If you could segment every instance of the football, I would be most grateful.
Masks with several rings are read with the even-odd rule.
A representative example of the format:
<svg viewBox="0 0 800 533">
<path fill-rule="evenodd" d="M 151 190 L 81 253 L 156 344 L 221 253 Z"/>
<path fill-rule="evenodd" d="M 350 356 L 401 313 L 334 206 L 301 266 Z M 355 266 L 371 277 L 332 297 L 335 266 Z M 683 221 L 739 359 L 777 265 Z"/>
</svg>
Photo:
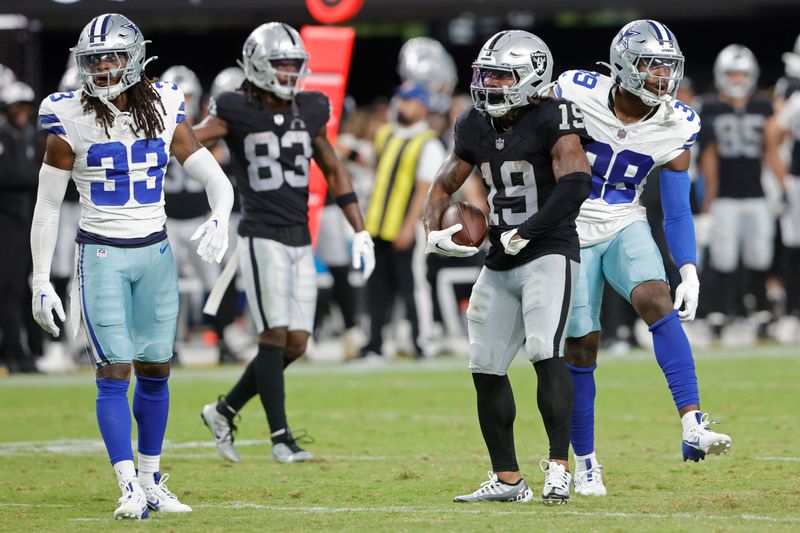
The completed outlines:
<svg viewBox="0 0 800 533">
<path fill-rule="evenodd" d="M 441 221 L 441 228 L 444 229 L 452 226 L 461 223 L 463 228 L 452 236 L 452 241 L 460 245 L 477 247 L 481 245 L 486 236 L 488 229 L 488 221 L 485 214 L 476 206 L 468 202 L 460 201 L 450 205 L 444 212 Z"/>
</svg>

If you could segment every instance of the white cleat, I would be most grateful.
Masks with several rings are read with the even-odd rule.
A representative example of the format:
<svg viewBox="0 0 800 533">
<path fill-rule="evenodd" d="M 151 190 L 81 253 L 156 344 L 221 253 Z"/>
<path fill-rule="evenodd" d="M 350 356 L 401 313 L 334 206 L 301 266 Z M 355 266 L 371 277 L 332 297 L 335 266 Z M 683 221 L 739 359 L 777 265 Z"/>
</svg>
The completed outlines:
<svg viewBox="0 0 800 533">
<path fill-rule="evenodd" d="M 516 485 L 510 485 L 500 481 L 494 472 L 488 471 L 489 480 L 482 483 L 480 487 L 471 494 L 456 496 L 453 501 L 456 502 L 475 502 L 490 501 L 519 503 L 532 501 L 533 494 L 526 481 L 522 478 Z"/>
<path fill-rule="evenodd" d="M 161 475 L 158 471 L 154 475 L 156 484 L 148 486 L 143 489 L 146 497 L 148 507 L 153 510 L 164 513 L 187 513 L 192 511 L 191 507 L 180 502 L 175 494 L 170 491 L 166 486 L 166 482 L 169 478 L 169 474 Z"/>
<path fill-rule="evenodd" d="M 201 417 L 204 423 L 211 432 L 214 438 L 218 452 L 222 457 L 231 462 L 236 463 L 240 462 L 240 457 L 234 446 L 234 434 L 237 428 L 228 418 L 221 414 L 216 409 L 217 403 L 211 403 L 204 406 L 201 412 Z"/>
<path fill-rule="evenodd" d="M 545 474 L 545 480 L 542 492 L 542 501 L 546 504 L 563 504 L 567 502 L 570 497 L 571 475 L 564 466 L 555 461 L 541 460 L 540 467 Z"/>
<path fill-rule="evenodd" d="M 716 422 L 710 420 L 708 413 L 700 415 L 698 411 L 697 416 L 697 424 L 683 431 L 682 452 L 684 462 L 691 460 L 697 462 L 704 459 L 707 454 L 713 455 L 726 454 L 732 445 L 732 441 L 731 437 L 725 434 L 715 432 L 708 428 L 709 424 L 716 424 Z"/>
<path fill-rule="evenodd" d="M 277 462 L 288 464 L 308 461 L 314 459 L 314 455 L 310 452 L 301 448 L 298 444 L 298 441 L 312 443 L 315 441 L 302 430 L 300 436 L 295 438 L 288 429 L 283 429 L 271 434 L 272 438 L 286 434 L 286 436 L 282 442 L 273 443 L 272 448 L 272 456 Z"/>
<path fill-rule="evenodd" d="M 148 502 L 144 491 L 139 484 L 138 480 L 133 479 L 125 483 L 119 483 L 122 490 L 122 496 L 118 499 L 119 506 L 114 512 L 114 518 L 118 520 L 123 519 L 143 520 L 148 518 Z"/>
<path fill-rule="evenodd" d="M 607 491 L 602 478 L 602 466 L 596 462 L 592 462 L 587 459 L 589 468 L 579 468 L 576 460 L 576 466 L 573 479 L 575 494 L 583 496 L 606 496 Z"/>
</svg>

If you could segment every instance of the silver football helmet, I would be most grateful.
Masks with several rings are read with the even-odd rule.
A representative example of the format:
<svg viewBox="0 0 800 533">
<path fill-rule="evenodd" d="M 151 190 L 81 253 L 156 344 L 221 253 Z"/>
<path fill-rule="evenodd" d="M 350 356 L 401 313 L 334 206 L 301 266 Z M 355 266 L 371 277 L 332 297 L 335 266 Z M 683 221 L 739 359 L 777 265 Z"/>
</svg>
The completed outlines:
<svg viewBox="0 0 800 533">
<path fill-rule="evenodd" d="M 227 67 L 218 73 L 214 79 L 210 91 L 210 97 L 215 98 L 223 92 L 234 91 L 241 87 L 242 84 L 245 79 L 244 71 L 238 67 Z"/>
<path fill-rule="evenodd" d="M 456 65 L 452 57 L 438 41 L 427 37 L 416 37 L 405 42 L 400 51 L 397 70 L 403 82 L 410 81 L 424 86 L 430 95 L 430 108 L 433 112 L 448 114 L 453 92 L 458 81 Z"/>
<path fill-rule="evenodd" d="M 185 66 L 181 65 L 176 65 L 167 69 L 160 77 L 161 80 L 173 83 L 179 87 L 186 97 L 186 115 L 194 119 L 198 118 L 203 91 L 199 80 L 197 76 L 192 70 Z"/>
<path fill-rule="evenodd" d="M 75 55 L 77 66 L 84 90 L 87 94 L 107 100 L 113 100 L 123 92 L 140 81 L 146 64 L 157 58 L 146 59 L 146 41 L 137 26 L 125 16 L 113 13 L 100 15 L 87 24 L 82 31 L 77 44 L 71 50 Z M 119 78 L 117 82 L 113 83 L 115 78 Z"/>
<path fill-rule="evenodd" d="M 800 78 L 800 35 L 797 36 L 792 52 L 785 52 L 782 56 L 785 66 L 785 73 L 787 77 Z"/>
<path fill-rule="evenodd" d="M 61 78 L 58 87 L 58 92 L 66 92 L 75 91 L 81 88 L 82 82 L 79 70 L 76 62 L 74 53 L 70 52 L 66 65 L 65 71 Z"/>
<path fill-rule="evenodd" d="M 280 98 L 287 100 L 292 99 L 296 93 L 302 90 L 304 78 L 309 72 L 307 68 L 308 56 L 299 33 L 292 27 L 284 23 L 273 22 L 263 24 L 254 30 L 245 41 L 242 51 L 242 59 L 238 62 L 243 70 L 248 81 L 260 88 L 271 92 Z M 283 70 L 291 65 L 295 70 Z"/>
<path fill-rule="evenodd" d="M 0 63 L 0 89 L 5 86 L 18 81 L 13 71 L 8 67 Z"/>
<path fill-rule="evenodd" d="M 510 30 L 497 33 L 485 43 L 473 65 L 473 75 L 470 89 L 474 106 L 478 109 L 483 110 L 494 117 L 504 116 L 511 109 L 524 106 L 551 82 L 553 66 L 552 54 L 544 41 L 529 32 L 518 30 Z M 513 76 L 514 83 L 509 86 L 486 86 L 485 81 L 492 76 L 508 77 Z"/>
<path fill-rule="evenodd" d="M 684 59 L 676 38 L 665 24 L 652 20 L 636 20 L 625 25 L 613 39 L 610 48 L 610 68 L 615 81 L 627 91 L 637 96 L 647 105 L 653 107 L 670 100 L 674 99 L 683 76 L 684 68 Z M 646 87 L 648 78 L 656 80 L 656 93 Z"/>
<path fill-rule="evenodd" d="M 751 95 L 755 90 L 760 71 L 757 59 L 750 49 L 742 45 L 733 44 L 726 47 L 718 54 L 714 64 L 714 71 L 715 85 L 718 90 L 734 98 L 739 98 Z M 746 77 L 741 82 L 733 81 L 728 74 L 734 72 L 746 73 Z"/>
</svg>

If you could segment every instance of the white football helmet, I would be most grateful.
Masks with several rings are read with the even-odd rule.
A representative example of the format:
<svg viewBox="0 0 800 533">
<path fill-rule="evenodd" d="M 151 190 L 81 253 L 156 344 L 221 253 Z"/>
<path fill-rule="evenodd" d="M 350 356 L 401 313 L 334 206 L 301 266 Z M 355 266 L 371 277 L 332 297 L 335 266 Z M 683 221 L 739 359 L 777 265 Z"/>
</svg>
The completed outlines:
<svg viewBox="0 0 800 533">
<path fill-rule="evenodd" d="M 792 52 L 785 52 L 782 56 L 785 66 L 785 73 L 787 77 L 800 78 L 800 35 L 797 36 Z"/>
<path fill-rule="evenodd" d="M 739 98 L 751 95 L 755 90 L 760 71 L 757 59 L 750 49 L 742 45 L 733 44 L 726 47 L 718 54 L 714 64 L 714 71 L 715 85 L 718 90 L 734 98 Z M 742 72 L 747 75 L 742 83 L 734 83 L 727 75 L 732 72 Z"/>
<path fill-rule="evenodd" d="M 625 25 L 613 39 L 610 48 L 610 68 L 615 81 L 627 91 L 637 96 L 647 105 L 653 107 L 670 100 L 674 99 L 683 76 L 684 68 L 684 58 L 674 34 L 662 23 L 652 20 L 636 20 Z M 661 91 L 657 94 L 647 89 L 645 83 L 648 78 L 655 78 Z M 666 71 L 667 75 L 656 73 Z"/>
<path fill-rule="evenodd" d="M 248 81 L 261 89 L 271 92 L 280 98 L 290 100 L 302 89 L 304 78 L 309 72 L 307 68 L 308 56 L 299 33 L 292 27 L 284 23 L 273 22 L 263 24 L 254 30 L 245 41 L 242 51 L 242 59 L 238 62 L 243 70 Z M 294 63 L 295 70 L 280 70 L 286 63 Z M 285 83 L 280 82 L 279 77 L 285 79 Z"/>
<path fill-rule="evenodd" d="M 79 70 L 76 62 L 74 53 L 70 52 L 66 66 L 65 72 L 62 76 L 58 86 L 58 92 L 66 92 L 75 91 L 81 88 L 82 82 Z"/>
<path fill-rule="evenodd" d="M 210 97 L 215 98 L 223 92 L 234 91 L 240 88 L 245 79 L 244 71 L 238 67 L 227 67 L 218 73 L 214 79 L 210 91 Z"/>
<path fill-rule="evenodd" d="M 478 109 L 485 111 L 493 117 L 503 116 L 511 109 L 524 106 L 551 82 L 553 66 L 552 54 L 543 40 L 531 33 L 519 30 L 510 30 L 497 33 L 485 43 L 473 65 L 473 76 L 470 89 L 474 106 Z M 514 78 L 514 85 L 507 87 L 486 87 L 483 81 L 493 72 L 511 73 Z"/>
<path fill-rule="evenodd" d="M 416 37 L 405 42 L 400 51 L 397 70 L 403 83 L 408 81 L 423 85 L 430 95 L 430 108 L 433 112 L 448 114 L 453 92 L 458 81 L 456 66 L 452 57 L 438 41 L 427 37 Z"/>
<path fill-rule="evenodd" d="M 176 84 L 187 98 L 186 103 L 186 115 L 194 119 L 198 118 L 203 91 L 198 77 L 192 70 L 185 66 L 181 65 L 176 65 L 166 69 L 159 79 Z"/>
<path fill-rule="evenodd" d="M 13 71 L 8 67 L 0 63 L 0 89 L 5 86 L 18 81 Z"/>
<path fill-rule="evenodd" d="M 87 94 L 107 100 L 113 100 L 123 92 L 141 80 L 146 64 L 157 58 L 146 59 L 146 42 L 137 26 L 125 16 L 113 13 L 100 15 L 87 24 L 82 31 L 77 44 L 71 50 L 75 55 L 77 66 L 84 90 Z M 112 66 L 106 70 L 100 70 L 102 62 Z M 113 82 L 118 76 L 120 80 Z M 101 79 L 105 83 L 98 84 Z"/>
</svg>

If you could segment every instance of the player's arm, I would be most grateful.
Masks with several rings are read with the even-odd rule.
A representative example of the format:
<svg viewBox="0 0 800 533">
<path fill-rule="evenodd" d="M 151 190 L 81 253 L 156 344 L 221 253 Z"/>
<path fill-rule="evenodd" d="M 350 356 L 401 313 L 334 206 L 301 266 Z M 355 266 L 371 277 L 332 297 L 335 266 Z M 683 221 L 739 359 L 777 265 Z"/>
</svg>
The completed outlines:
<svg viewBox="0 0 800 533">
<path fill-rule="evenodd" d="M 463 228 L 461 224 L 456 224 L 448 228 L 441 229 L 441 221 L 442 215 L 449 205 L 451 196 L 462 186 L 472 173 L 474 165 L 462 159 L 454 153 L 450 153 L 440 167 L 423 203 L 422 215 L 427 234 L 427 240 L 426 253 L 435 253 L 452 257 L 468 257 L 478 252 L 478 248 L 460 245 L 452 241 L 452 236 Z"/>
<path fill-rule="evenodd" d="M 775 174 L 778 177 L 781 187 L 785 189 L 787 170 L 779 152 L 780 145 L 785 136 L 786 132 L 779 127 L 777 116 L 774 115 L 767 120 L 764 130 L 764 136 L 763 159 Z"/>
<path fill-rule="evenodd" d="M 588 197 L 591 191 L 591 169 L 581 142 L 581 138 L 576 134 L 567 134 L 558 138 L 551 150 L 553 174 L 557 183 L 546 203 L 539 210 L 520 225 L 517 229 L 516 235 L 511 235 L 512 240 L 517 239 L 532 240 L 549 231 L 563 222 L 566 217 L 575 217 L 581 205 Z"/>
<path fill-rule="evenodd" d="M 712 204 L 717 197 L 719 188 L 719 156 L 716 142 L 714 141 L 705 146 L 702 150 L 698 160 L 698 164 L 701 174 L 705 180 L 705 193 L 701 213 L 708 213 Z"/>
<path fill-rule="evenodd" d="M 314 159 L 322 171 L 332 195 L 355 232 L 364 231 L 364 224 L 361 212 L 357 202 L 357 196 L 353 189 L 349 173 L 337 155 L 335 150 L 327 138 L 326 129 L 324 125 L 314 137 L 312 146 Z"/>
<path fill-rule="evenodd" d="M 194 126 L 194 135 L 199 143 L 207 147 L 212 147 L 221 139 L 227 137 L 228 133 L 228 126 L 226 121 L 215 115 L 210 114 L 204 118 L 200 124 Z"/>
<path fill-rule="evenodd" d="M 374 244 L 370 235 L 365 229 L 356 194 L 353 189 L 350 175 L 337 155 L 334 148 L 327 139 L 325 126 L 322 126 L 314 138 L 312 145 L 314 159 L 322 171 L 332 195 L 355 232 L 352 245 L 352 264 L 354 269 L 363 268 L 363 276 L 365 281 L 369 278 L 375 267 Z"/>
<path fill-rule="evenodd" d="M 189 175 L 204 186 L 212 213 L 210 218 L 198 228 L 191 239 L 201 239 L 196 252 L 207 262 L 221 262 L 228 245 L 228 222 L 234 199 L 233 189 L 229 180 L 211 153 L 201 145 L 191 127 L 184 121 L 177 125 L 173 135 L 171 150 L 173 154 Z"/>
<path fill-rule="evenodd" d="M 662 168 L 659 179 L 660 193 L 664 215 L 663 226 L 668 247 L 679 270 L 682 281 L 676 289 L 674 308 L 679 311 L 680 320 L 694 320 L 699 298 L 699 281 L 696 269 L 696 243 L 694 225 L 690 202 L 691 180 L 688 171 L 691 161 L 691 152 L 687 148 Z"/>
<path fill-rule="evenodd" d="M 442 229 L 440 224 L 442 215 L 450 204 L 450 198 L 465 182 L 473 171 L 474 165 L 460 158 L 455 153 L 451 153 L 444 161 L 438 171 L 423 203 L 422 214 L 424 224 L 427 232 L 437 231 Z"/>
<path fill-rule="evenodd" d="M 62 303 L 50 282 L 51 263 L 57 240 L 60 210 L 74 163 L 74 152 L 68 143 L 55 134 L 48 134 L 46 141 L 46 149 L 39 175 L 39 182 L 31 229 L 30 241 L 33 267 L 32 276 L 32 309 L 35 320 L 44 330 L 57 337 L 60 332 L 53 318 L 54 310 L 63 322 L 65 317 Z"/>
</svg>

